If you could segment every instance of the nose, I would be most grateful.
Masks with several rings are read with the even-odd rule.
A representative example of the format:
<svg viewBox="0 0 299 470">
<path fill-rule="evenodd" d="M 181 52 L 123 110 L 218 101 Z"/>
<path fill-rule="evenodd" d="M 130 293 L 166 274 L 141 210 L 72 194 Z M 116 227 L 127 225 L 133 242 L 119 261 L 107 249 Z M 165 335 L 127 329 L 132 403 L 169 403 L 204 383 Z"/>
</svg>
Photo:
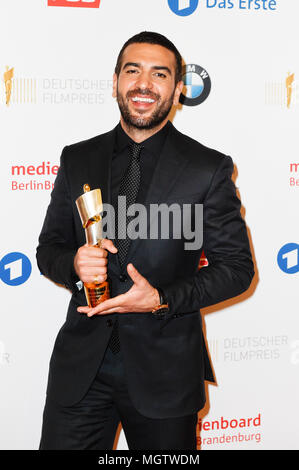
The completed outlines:
<svg viewBox="0 0 299 470">
<path fill-rule="evenodd" d="M 136 84 L 140 89 L 151 89 L 152 87 L 152 82 L 151 75 L 149 72 L 143 71 L 138 75 L 138 78 Z"/>
</svg>

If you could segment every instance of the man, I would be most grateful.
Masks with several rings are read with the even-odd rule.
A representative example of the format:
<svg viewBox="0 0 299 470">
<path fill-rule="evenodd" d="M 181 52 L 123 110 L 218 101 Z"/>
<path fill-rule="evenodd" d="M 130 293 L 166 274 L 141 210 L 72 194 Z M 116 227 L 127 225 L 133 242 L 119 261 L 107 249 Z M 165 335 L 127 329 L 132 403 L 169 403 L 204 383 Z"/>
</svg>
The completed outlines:
<svg viewBox="0 0 299 470">
<path fill-rule="evenodd" d="M 121 114 L 120 123 L 110 132 L 67 147 L 62 151 L 61 164 L 37 248 L 37 259 L 41 272 L 54 281 L 66 285 L 73 293 L 65 322 L 58 335 L 51 360 L 40 449 L 112 449 L 117 425 L 121 422 L 130 449 L 196 449 L 196 429 L 197 413 L 205 403 L 204 380 L 214 380 L 202 333 L 200 309 L 240 294 L 249 287 L 254 273 L 245 225 L 240 215 L 240 203 L 231 180 L 233 166 L 231 158 L 207 148 L 177 131 L 167 119 L 171 108 L 177 105 L 183 87 L 181 57 L 173 43 L 158 33 L 143 32 L 128 40 L 119 54 L 113 81 L 113 95 L 117 100 Z M 195 249 L 185 249 L 185 238 L 137 238 L 127 243 L 119 237 L 103 240 L 101 248 L 87 246 L 75 201 L 81 194 L 84 183 L 102 190 L 103 202 L 111 204 L 118 210 L 118 197 L 123 196 L 148 208 L 152 204 L 203 204 L 203 247 Z M 78 282 L 103 282 L 108 279 L 112 297 L 93 308 L 87 307 L 83 289 L 78 288 Z M 202 248 L 208 258 L 209 266 L 197 271 Z"/>
</svg>

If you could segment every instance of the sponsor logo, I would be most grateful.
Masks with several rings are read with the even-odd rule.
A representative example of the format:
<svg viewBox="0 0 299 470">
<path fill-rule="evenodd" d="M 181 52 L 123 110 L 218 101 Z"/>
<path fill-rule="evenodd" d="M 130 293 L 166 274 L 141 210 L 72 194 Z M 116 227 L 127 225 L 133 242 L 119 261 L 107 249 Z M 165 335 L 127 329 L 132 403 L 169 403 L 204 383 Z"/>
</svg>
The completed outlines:
<svg viewBox="0 0 299 470">
<path fill-rule="evenodd" d="M 293 274 L 299 272 L 299 245 L 295 243 L 288 243 L 281 248 L 278 253 L 277 258 L 277 262 L 280 269 L 284 272 L 288 274 Z"/>
<path fill-rule="evenodd" d="M 293 85 L 295 73 L 291 74 L 289 72 L 285 82 L 287 98 L 287 108 L 290 108 L 293 91 Z"/>
<path fill-rule="evenodd" d="M 105 100 L 105 92 L 109 92 L 109 97 L 112 89 L 112 80 L 81 78 L 83 79 L 75 78 L 67 78 L 63 79 L 59 78 L 44 78 L 41 82 L 41 100 L 43 104 L 56 105 L 65 104 L 94 105 L 104 104 Z"/>
<path fill-rule="evenodd" d="M 289 169 L 290 173 L 289 180 L 289 186 L 292 187 L 298 188 L 299 186 L 299 178 L 297 178 L 297 175 L 299 171 L 299 163 L 296 163 L 294 162 L 289 164 Z"/>
<path fill-rule="evenodd" d="M 3 257 L 0 262 L 0 277 L 3 282 L 8 285 L 13 286 L 17 286 L 22 284 L 27 281 L 31 274 L 32 268 L 31 263 L 28 257 L 22 253 L 18 252 L 11 252 Z"/>
<path fill-rule="evenodd" d="M 110 95 L 112 88 L 112 80 L 103 79 L 81 78 L 43 78 L 37 79 L 32 77 L 20 76 L 15 73 L 15 69 L 7 67 L 3 75 L 3 79 L 0 84 L 0 104 L 13 105 L 31 105 L 35 104 L 54 105 L 97 105 L 105 103 L 106 94 Z"/>
<path fill-rule="evenodd" d="M 14 68 L 9 68 L 9 66 L 6 66 L 6 70 L 3 75 L 4 82 L 5 86 L 5 100 L 7 107 L 10 103 L 12 87 L 14 72 Z"/>
<path fill-rule="evenodd" d="M 72 7 L 93 8 L 99 8 L 100 4 L 100 0 L 48 0 L 48 6 Z"/>
<path fill-rule="evenodd" d="M 206 7 L 209 9 L 217 8 L 222 9 L 237 9 L 241 10 L 266 11 L 274 11 L 277 9 L 277 5 L 278 1 L 276 0 L 206 0 Z"/>
<path fill-rule="evenodd" d="M 221 418 L 209 420 L 199 418 L 196 431 L 197 433 L 197 441 L 198 447 L 205 448 L 209 448 L 211 445 L 216 446 L 226 444 L 242 443 L 242 445 L 246 442 L 250 442 L 261 443 L 261 434 L 260 430 L 261 426 L 261 413 L 258 413 L 258 415 L 254 417 L 244 418 L 230 418 L 221 416 Z"/>
<path fill-rule="evenodd" d="M 214 338 L 208 338 L 208 346 L 212 361 L 226 363 L 224 364 L 268 361 L 274 361 L 279 360 L 283 357 L 288 354 L 289 342 L 288 336 L 279 334 L 280 335 L 271 335 L 252 336 L 236 337 Z"/>
<path fill-rule="evenodd" d="M 37 80 L 33 78 L 15 76 L 15 69 L 8 66 L 6 66 L 6 70 L 3 74 L 3 80 L 1 84 L 1 103 L 5 103 L 8 107 L 11 104 L 35 104 L 37 101 Z"/>
<path fill-rule="evenodd" d="M 288 109 L 291 109 L 295 107 L 299 104 L 299 84 L 296 79 L 295 73 L 288 72 L 280 81 L 269 81 L 265 83 L 265 105 L 278 106 Z"/>
<path fill-rule="evenodd" d="M 11 174 L 13 178 L 10 183 L 10 189 L 13 191 L 25 191 L 48 190 L 52 190 L 54 186 L 53 179 L 57 175 L 59 167 L 58 165 L 43 161 L 39 164 L 21 165 L 20 164 L 11 166 Z M 40 179 L 32 179 L 32 175 Z"/>
<path fill-rule="evenodd" d="M 277 0 L 201 0 L 201 7 L 205 8 L 210 11 L 217 10 L 231 10 L 233 9 L 242 11 L 263 12 L 272 12 L 277 10 L 279 1 Z M 199 4 L 199 0 L 168 0 L 168 4 L 173 13 L 180 16 L 188 16 L 192 14 L 197 8 Z"/>
<path fill-rule="evenodd" d="M 200 66 L 196 64 L 189 64 L 184 67 L 183 72 L 183 79 L 184 85 L 183 91 L 180 97 L 180 102 L 185 105 L 190 106 L 195 106 L 200 104 L 204 102 L 208 97 L 210 93 L 211 89 L 211 80 L 209 75 L 207 71 Z"/>
<path fill-rule="evenodd" d="M 176 15 L 183 16 L 188 16 L 192 14 L 197 9 L 199 0 L 168 0 L 168 4 L 170 8 Z"/>
</svg>

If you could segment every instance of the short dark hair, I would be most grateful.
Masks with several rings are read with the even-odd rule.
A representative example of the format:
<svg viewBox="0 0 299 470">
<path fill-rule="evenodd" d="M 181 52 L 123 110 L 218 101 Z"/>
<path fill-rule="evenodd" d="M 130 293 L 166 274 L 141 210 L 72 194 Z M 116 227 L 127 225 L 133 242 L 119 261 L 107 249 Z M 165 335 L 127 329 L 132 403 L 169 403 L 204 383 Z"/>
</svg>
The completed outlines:
<svg viewBox="0 0 299 470">
<path fill-rule="evenodd" d="M 176 47 L 169 39 L 159 33 L 153 32 L 144 31 L 137 34 L 127 40 L 120 51 L 115 68 L 115 72 L 118 77 L 121 69 L 121 65 L 123 54 L 126 48 L 130 45 L 136 43 L 144 43 L 163 46 L 175 54 L 176 64 L 175 82 L 178 83 L 182 78 L 182 59 L 181 55 Z"/>
</svg>

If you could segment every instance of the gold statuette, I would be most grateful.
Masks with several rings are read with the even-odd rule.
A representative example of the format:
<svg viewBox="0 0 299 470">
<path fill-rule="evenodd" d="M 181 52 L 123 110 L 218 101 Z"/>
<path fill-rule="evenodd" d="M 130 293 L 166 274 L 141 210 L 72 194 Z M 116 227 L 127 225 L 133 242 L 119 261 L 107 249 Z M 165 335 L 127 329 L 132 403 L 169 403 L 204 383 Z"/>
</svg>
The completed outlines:
<svg viewBox="0 0 299 470">
<path fill-rule="evenodd" d="M 91 246 L 101 246 L 102 236 L 102 219 L 100 214 L 103 210 L 101 191 L 100 189 L 90 190 L 88 183 L 83 186 L 84 193 L 76 201 L 77 208 L 82 222 L 83 228 L 85 229 L 86 243 Z M 94 283 L 84 283 L 84 288 L 87 301 L 89 307 L 94 307 L 110 297 L 108 280 L 100 284 L 95 277 Z"/>
<path fill-rule="evenodd" d="M 5 85 L 6 99 L 6 105 L 8 106 L 10 102 L 12 89 L 12 81 L 14 73 L 14 68 L 9 69 L 9 68 L 10 67 L 6 66 L 6 71 L 5 71 L 3 76 Z"/>
</svg>

